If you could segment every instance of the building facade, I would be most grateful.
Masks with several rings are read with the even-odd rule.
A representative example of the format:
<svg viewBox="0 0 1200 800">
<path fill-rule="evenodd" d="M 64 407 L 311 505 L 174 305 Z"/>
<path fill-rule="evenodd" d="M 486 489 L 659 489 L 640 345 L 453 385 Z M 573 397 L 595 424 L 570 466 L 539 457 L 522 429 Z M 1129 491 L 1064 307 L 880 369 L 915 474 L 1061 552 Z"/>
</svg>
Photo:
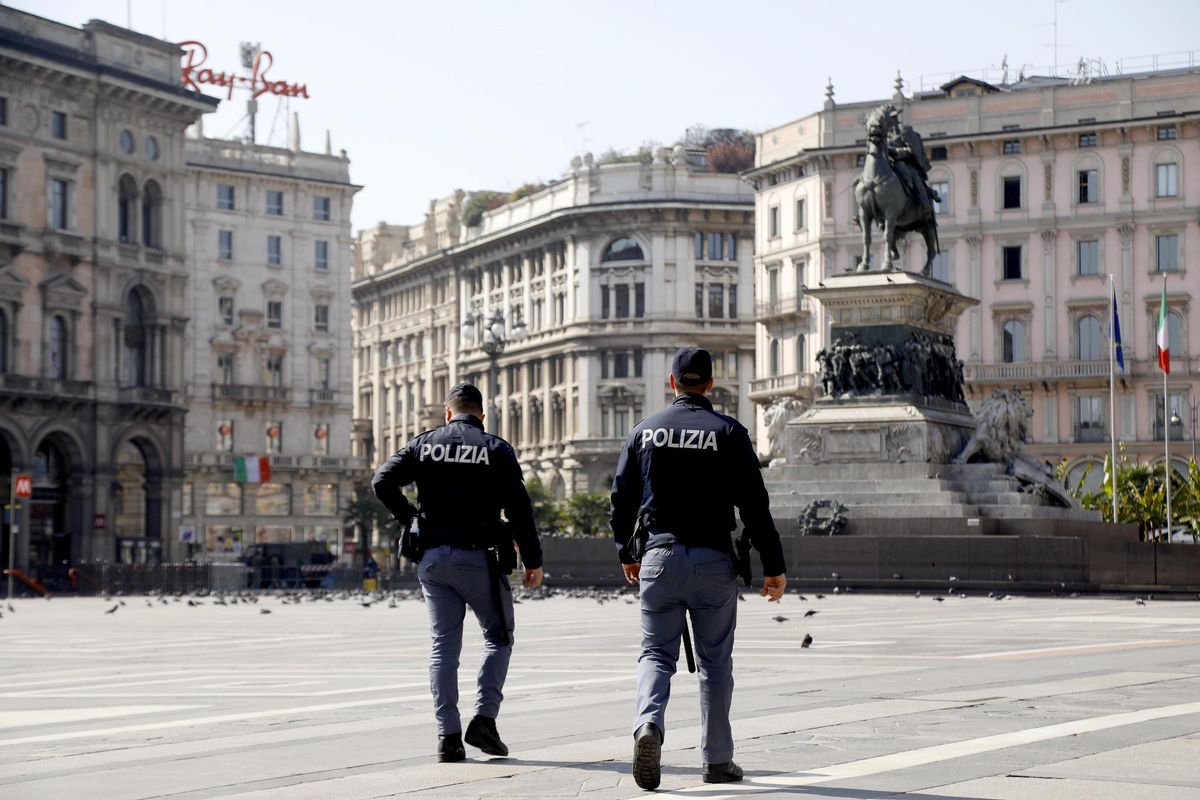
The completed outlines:
<svg viewBox="0 0 1200 800">
<path fill-rule="evenodd" d="M 595 164 L 590 155 L 576 159 L 563 178 L 533 194 L 469 219 L 472 198 L 461 192 L 432 203 L 424 224 L 410 227 L 383 225 L 359 233 L 354 279 L 354 359 L 357 450 L 377 464 L 420 431 L 442 424 L 442 405 L 448 387 L 461 379 L 477 383 L 493 406 L 486 423 L 516 447 L 527 478 L 539 478 L 556 497 L 608 489 L 623 439 L 637 420 L 669 403 L 668 373 L 673 352 L 685 342 L 710 348 L 716 360 L 715 407 L 754 424 L 747 388 L 753 365 L 752 252 L 753 194 L 736 175 L 715 173 L 704 166 L 702 153 L 657 148 L 650 163 Z M 492 328 L 506 341 L 495 362 L 496 391 L 492 391 L 492 362 L 484 345 Z"/>
<path fill-rule="evenodd" d="M 1035 409 L 1030 451 L 1052 462 L 1068 458 L 1074 475 L 1103 458 L 1109 444 L 1108 339 L 1109 275 L 1115 282 L 1127 365 L 1117 384 L 1116 432 L 1130 459 L 1161 460 L 1168 431 L 1180 458 L 1191 454 L 1200 389 L 1200 318 L 1190 302 L 1200 289 L 1200 232 L 1196 215 L 1200 197 L 1200 70 L 1182 70 L 1079 80 L 1032 78 L 997 86 L 964 76 L 932 92 L 905 95 L 898 80 L 894 97 L 848 105 L 835 102 L 831 85 L 822 110 L 759 135 L 756 168 L 746 175 L 756 190 L 757 373 L 751 395 L 761 408 L 783 396 L 814 399 L 815 353 L 830 343 L 827 320 L 805 292 L 824 278 L 856 267 L 862 250 L 852 186 L 861 171 L 866 115 L 884 101 L 898 106 L 902 119 L 923 135 L 932 166 L 928 179 L 942 197 L 937 209 L 941 249 L 933 273 L 981 302 L 961 318 L 956 340 L 973 403 L 998 387 L 1020 387 Z M 1172 360 L 1168 391 L 1170 414 L 1163 419 L 1163 384 L 1154 341 L 1163 282 L 1167 289 Z M 901 247 L 903 268 L 918 271 L 926 258 L 924 244 L 914 235 Z"/>
<path fill-rule="evenodd" d="M 203 137 L 197 128 L 187 142 L 187 251 L 190 265 L 189 326 L 184 357 L 188 402 L 181 520 L 194 542 L 193 550 L 211 559 L 235 558 L 244 546 L 255 543 L 319 540 L 340 546 L 344 506 L 356 481 L 363 481 L 366 462 L 349 454 L 352 402 L 350 337 L 351 207 L 358 186 L 351 183 L 347 155 L 301 151 L 295 119 L 288 149 Z M 271 475 L 260 481 L 238 482 L 235 467 L 237 459 L 267 459 Z"/>
<path fill-rule="evenodd" d="M 0 461 L 0 497 L 10 502 L 10 474 L 32 475 L 34 496 L 15 512 L 19 529 L 14 560 L 18 567 L 44 577 L 89 560 L 154 561 L 176 555 L 174 531 L 182 499 L 184 415 L 183 337 L 187 319 L 184 232 L 184 129 L 217 103 L 181 88 L 178 46 L 98 21 L 76 28 L 8 8 L 0 8 Z M 6 529 L 0 559 L 7 567 L 9 539 Z"/>
</svg>

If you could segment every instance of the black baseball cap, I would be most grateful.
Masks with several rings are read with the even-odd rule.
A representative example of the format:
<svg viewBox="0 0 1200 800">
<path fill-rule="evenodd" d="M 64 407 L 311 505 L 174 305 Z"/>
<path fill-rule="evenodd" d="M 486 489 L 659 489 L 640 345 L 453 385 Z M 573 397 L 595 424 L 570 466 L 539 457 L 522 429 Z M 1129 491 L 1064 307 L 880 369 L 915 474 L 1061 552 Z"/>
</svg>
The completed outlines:
<svg viewBox="0 0 1200 800">
<path fill-rule="evenodd" d="M 482 408 L 483 402 L 482 395 L 478 388 L 471 384 L 466 382 L 460 382 L 452 387 L 447 394 L 445 401 L 447 405 L 454 399 L 460 399 L 471 405 L 475 405 Z"/>
<path fill-rule="evenodd" d="M 677 383 L 688 385 L 704 384 L 713 377 L 712 355 L 706 349 L 690 346 L 686 346 L 679 349 L 673 359 L 671 371 Z"/>
</svg>

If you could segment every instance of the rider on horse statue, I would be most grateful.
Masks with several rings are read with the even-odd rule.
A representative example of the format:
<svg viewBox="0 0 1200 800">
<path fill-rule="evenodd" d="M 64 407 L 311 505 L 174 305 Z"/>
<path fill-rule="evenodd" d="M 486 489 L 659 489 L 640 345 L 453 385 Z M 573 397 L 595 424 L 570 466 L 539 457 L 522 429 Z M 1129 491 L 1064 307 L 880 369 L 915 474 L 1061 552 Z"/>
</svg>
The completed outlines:
<svg viewBox="0 0 1200 800">
<path fill-rule="evenodd" d="M 932 204 L 941 201 L 940 195 L 928 184 L 928 171 L 931 165 L 926 155 L 922 138 L 911 126 L 900 122 L 898 108 L 888 103 L 883 109 L 887 134 L 886 149 L 888 160 L 900 178 L 908 195 L 923 206 L 928 206 L 932 211 Z"/>
</svg>

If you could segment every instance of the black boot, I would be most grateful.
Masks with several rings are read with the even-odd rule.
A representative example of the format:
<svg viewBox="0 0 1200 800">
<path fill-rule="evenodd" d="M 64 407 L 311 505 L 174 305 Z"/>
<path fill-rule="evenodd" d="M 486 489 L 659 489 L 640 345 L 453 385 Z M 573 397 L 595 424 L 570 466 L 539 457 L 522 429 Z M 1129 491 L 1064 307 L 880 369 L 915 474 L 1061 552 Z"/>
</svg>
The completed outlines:
<svg viewBox="0 0 1200 800">
<path fill-rule="evenodd" d="M 659 786 L 661 778 L 661 753 L 662 737 L 655 725 L 651 723 L 645 723 L 634 733 L 635 745 L 632 772 L 637 785 L 644 790 L 654 790 Z"/>
<path fill-rule="evenodd" d="M 465 736 L 465 742 L 489 755 L 505 757 L 509 754 L 508 749 L 499 736 L 495 719 L 476 715 L 468 725 Z"/>
<path fill-rule="evenodd" d="M 703 781 L 706 783 L 720 783 L 741 781 L 744 776 L 743 770 L 733 761 L 731 760 L 727 762 L 716 764 L 704 764 Z"/>
<path fill-rule="evenodd" d="M 438 740 L 438 762 L 456 762 L 464 760 L 466 756 L 465 749 L 463 745 L 461 732 L 456 732 L 451 734 L 439 735 Z"/>
</svg>

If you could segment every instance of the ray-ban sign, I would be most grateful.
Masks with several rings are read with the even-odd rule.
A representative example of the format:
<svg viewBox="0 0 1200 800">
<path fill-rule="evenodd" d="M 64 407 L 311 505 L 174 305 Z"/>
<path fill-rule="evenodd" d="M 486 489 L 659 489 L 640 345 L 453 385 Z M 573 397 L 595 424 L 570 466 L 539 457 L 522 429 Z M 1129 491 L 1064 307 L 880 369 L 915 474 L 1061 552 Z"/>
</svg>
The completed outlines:
<svg viewBox="0 0 1200 800">
<path fill-rule="evenodd" d="M 257 52 L 248 68 L 251 73 L 240 75 L 203 66 L 208 58 L 207 48 L 199 41 L 185 41 L 178 44 L 183 51 L 181 70 L 182 81 L 185 87 L 201 92 L 203 85 L 217 86 L 226 89 L 226 99 L 232 99 L 234 88 L 244 88 L 250 90 L 254 99 L 266 94 L 278 96 L 309 98 L 307 85 L 270 78 L 268 73 L 273 64 L 273 56 L 269 51 L 261 50 Z"/>
</svg>

